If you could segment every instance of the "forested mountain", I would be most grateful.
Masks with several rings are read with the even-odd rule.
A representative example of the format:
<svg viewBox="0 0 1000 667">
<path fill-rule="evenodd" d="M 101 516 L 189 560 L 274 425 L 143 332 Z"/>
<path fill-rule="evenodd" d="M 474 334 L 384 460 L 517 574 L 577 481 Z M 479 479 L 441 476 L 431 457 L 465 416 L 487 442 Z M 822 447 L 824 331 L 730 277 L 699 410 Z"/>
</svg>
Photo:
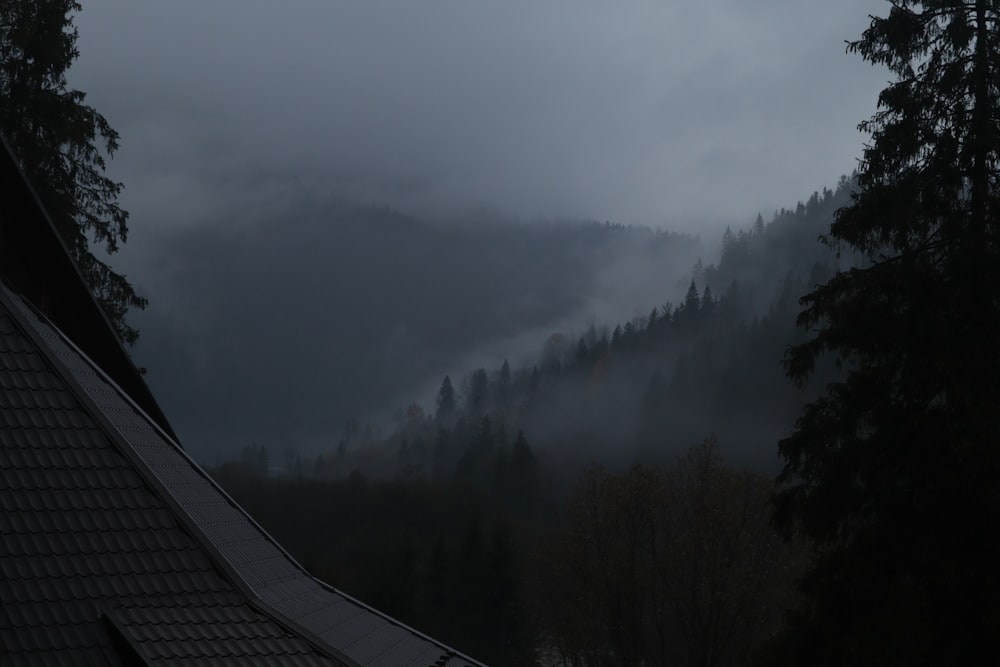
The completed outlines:
<svg viewBox="0 0 1000 667">
<path fill-rule="evenodd" d="M 522 477 L 537 456 L 573 471 L 592 460 L 617 467 L 637 462 L 669 463 L 697 441 L 714 436 L 729 461 L 768 472 L 777 470 L 776 444 L 815 387 L 823 387 L 834 371 L 826 366 L 804 390 L 787 381 L 781 361 L 786 347 L 802 337 L 794 323 L 800 295 L 827 278 L 838 263 L 849 261 L 817 241 L 828 227 L 834 211 L 849 201 L 850 181 L 844 178 L 835 191 L 823 190 L 791 210 L 779 210 L 767 224 L 760 215 L 750 229 L 724 231 L 720 257 L 706 266 L 700 259 L 689 269 L 687 294 L 678 304 L 650 302 L 646 315 L 619 322 L 595 323 L 547 336 L 535 363 L 513 368 L 507 359 L 494 368 L 476 368 L 463 377 L 446 377 L 432 407 L 414 402 L 398 413 L 395 430 L 386 437 L 364 432 L 356 421 L 349 421 L 319 465 L 319 475 L 343 476 L 356 469 L 370 475 L 447 479 L 455 475 L 473 479 L 507 498 L 512 482 L 504 476 Z"/>
<path fill-rule="evenodd" d="M 317 456 L 287 455 L 257 444 L 244 445 L 241 460 L 216 469 L 213 474 L 314 573 L 485 660 L 498 665 L 549 664 L 553 659 L 581 665 L 620 664 L 706 664 L 706 654 L 721 664 L 742 664 L 782 625 L 782 612 L 795 598 L 791 585 L 804 560 L 798 544 L 785 544 L 772 527 L 770 505 L 776 444 L 814 389 L 799 390 L 785 379 L 781 362 L 786 346 L 802 335 L 794 326 L 798 297 L 845 260 L 817 241 L 837 208 L 849 201 L 850 183 L 846 178 L 838 186 L 744 229 L 724 231 L 720 254 L 710 263 L 690 258 L 681 272 L 661 266 L 661 295 L 676 292 L 679 276 L 688 284 L 685 296 L 676 305 L 651 298 L 645 316 L 586 324 L 544 337 L 532 363 L 513 366 L 508 361 L 443 378 L 433 406 L 411 401 L 381 433 L 363 418 L 349 418 L 330 435 L 331 444 Z M 532 228 L 537 236 L 589 234 L 605 243 L 619 235 L 660 243 L 684 241 L 646 230 L 580 225 Z M 833 368 L 823 368 L 817 384 L 833 376 Z"/>
<path fill-rule="evenodd" d="M 423 392 L 431 394 L 447 369 L 481 362 L 498 354 L 521 354 L 517 347 L 571 321 L 622 316 L 656 295 L 668 292 L 701 247 L 693 236 L 599 222 L 568 222 L 432 224 L 383 208 L 301 193 L 295 210 L 261 208 L 235 230 L 214 225 L 167 232 L 152 259 L 159 284 L 144 287 L 162 296 L 138 322 L 148 332 L 136 352 L 139 362 L 149 368 L 149 380 L 189 449 L 207 460 L 224 460 L 252 441 L 278 451 L 290 446 L 309 453 L 335 446 L 344 423 L 352 416 L 367 418 Z"/>
</svg>

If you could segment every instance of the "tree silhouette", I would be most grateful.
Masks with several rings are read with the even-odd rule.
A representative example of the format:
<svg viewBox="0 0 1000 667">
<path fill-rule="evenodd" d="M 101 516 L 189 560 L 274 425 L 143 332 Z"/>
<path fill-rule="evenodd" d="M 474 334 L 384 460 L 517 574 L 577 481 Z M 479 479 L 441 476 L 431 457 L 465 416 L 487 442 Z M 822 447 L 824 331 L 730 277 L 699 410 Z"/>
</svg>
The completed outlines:
<svg viewBox="0 0 1000 667">
<path fill-rule="evenodd" d="M 437 397 L 437 409 L 435 415 L 435 420 L 438 425 L 449 425 L 455 413 L 456 408 L 455 391 L 449 376 L 445 375 Z"/>
<path fill-rule="evenodd" d="M 101 244 L 106 253 L 113 253 L 126 241 L 128 213 L 117 204 L 122 185 L 105 176 L 105 157 L 118 149 L 118 135 L 99 112 L 84 103 L 85 93 L 67 88 L 66 73 L 78 55 L 76 30 L 70 15 L 82 9 L 76 0 L 34 0 L 30 2 L 0 1 L 0 130 L 28 176 L 68 248 L 121 340 L 132 345 L 139 333 L 125 322 L 129 308 L 144 308 L 147 300 L 136 293 L 126 278 L 92 253 L 90 242 Z"/>
<path fill-rule="evenodd" d="M 786 594 L 781 575 L 795 567 L 794 553 L 782 543 L 769 518 L 770 481 L 763 476 L 731 470 L 720 459 L 711 440 L 693 447 L 671 470 L 639 466 L 619 474 L 592 467 L 583 473 L 566 504 L 566 521 L 551 537 L 540 559 L 539 594 L 543 629 L 564 664 L 597 667 L 608 665 L 687 665 L 698 667 L 747 664 L 753 650 L 776 624 Z"/>
<path fill-rule="evenodd" d="M 812 569 L 802 582 L 807 601 L 770 657 L 787 664 L 966 664 L 991 647 L 1000 619 L 1000 551 L 982 530 L 1000 524 L 1000 446 L 1000 357 L 994 348 L 1000 333 L 1000 223 L 997 219 L 1000 147 L 1000 24 L 1000 6 L 991 0 L 899 1 L 847 48 L 875 64 L 887 65 L 896 78 L 880 95 L 878 111 L 859 128 L 870 134 L 851 204 L 839 210 L 825 242 L 860 255 L 861 261 L 805 296 L 798 323 L 812 332 L 812 339 L 792 349 L 787 362 L 789 376 L 803 382 L 828 352 L 843 365 L 844 377 L 805 409 L 792 435 L 779 444 L 785 464 L 777 516 L 787 531 L 797 527 L 818 547 Z"/>
</svg>

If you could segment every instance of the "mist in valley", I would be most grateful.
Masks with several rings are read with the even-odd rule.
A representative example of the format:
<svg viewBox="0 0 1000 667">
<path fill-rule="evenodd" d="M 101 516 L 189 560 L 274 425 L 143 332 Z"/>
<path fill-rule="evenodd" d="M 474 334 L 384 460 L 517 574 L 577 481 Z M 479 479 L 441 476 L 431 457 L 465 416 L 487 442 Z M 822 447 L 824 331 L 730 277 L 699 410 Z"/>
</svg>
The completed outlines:
<svg viewBox="0 0 1000 667">
<path fill-rule="evenodd" d="M 344 424 L 350 417 L 389 426 L 394 412 L 413 401 L 430 402 L 442 377 L 506 358 L 525 364 L 537 356 L 547 336 L 630 318 L 681 293 L 690 272 L 690 258 L 707 253 L 710 244 L 690 235 L 588 221 L 520 222 L 458 225 L 422 221 L 387 208 L 359 205 L 344 200 L 298 201 L 295 210 L 246 223 L 238 237 L 221 227 L 190 228 L 171 236 L 149 259 L 159 267 L 154 289 L 165 297 L 136 318 L 144 333 L 135 355 L 149 370 L 149 381 L 172 415 L 186 445 L 199 456 L 225 458 L 249 444 L 316 453 L 335 446 Z"/>
<path fill-rule="evenodd" d="M 683 9 L 640 0 L 623 9 L 574 3 L 459 6 L 443 0 L 415 8 L 397 0 L 385 0 L 352 7 L 305 7 L 286 12 L 260 3 L 89 6 L 79 17 L 81 55 L 71 77 L 123 136 L 108 173 L 126 183 L 121 203 L 133 213 L 129 243 L 114 261 L 151 303 L 132 318 L 142 334 L 134 355 L 186 447 L 203 462 L 222 462 L 251 446 L 315 456 L 337 449 L 348 421 L 371 422 L 390 441 L 411 403 L 431 414 L 444 375 L 457 382 L 479 368 L 498 369 L 506 358 L 516 372 L 538 366 L 552 334 L 577 340 L 682 303 L 692 278 L 722 299 L 730 283 L 708 270 L 722 261 L 725 229 L 751 231 L 759 212 L 770 223 L 776 211 L 836 183 L 858 154 L 855 123 L 867 114 L 881 76 L 840 57 L 844 36 L 861 30 L 870 0 L 852 0 L 856 11 L 768 2 L 751 11 L 729 0 Z M 621 406 L 622 426 L 582 422 L 607 444 L 571 445 L 575 388 L 546 397 L 553 418 L 524 423 L 543 449 L 573 452 L 577 459 L 635 456 L 636 404 L 655 371 L 672 382 L 688 344 L 651 359 L 630 361 L 610 375 L 630 385 L 605 400 Z M 829 217 L 801 232 L 768 235 L 781 247 L 741 269 L 740 322 L 767 316 L 788 268 L 804 282 L 810 270 L 795 263 L 814 254 L 796 234 L 813 244 Z M 756 449 L 778 431 L 694 410 L 674 410 L 677 442 L 743 429 Z M 817 32 L 784 31 L 789 23 L 817 26 Z M 766 352 L 779 375 L 781 349 Z"/>
<path fill-rule="evenodd" d="M 293 212 L 276 214 L 273 206 L 243 225 L 238 237 L 220 226 L 191 227 L 175 233 L 150 257 L 161 267 L 156 290 L 168 297 L 144 312 L 138 321 L 145 331 L 136 353 L 189 451 L 209 464 L 238 459 L 249 448 L 269 450 L 277 468 L 304 457 L 307 468 L 320 458 L 335 461 L 322 475 L 343 478 L 356 470 L 375 479 L 451 476 L 485 417 L 509 445 L 520 431 L 551 467 L 576 470 L 595 460 L 620 469 L 638 461 L 669 463 L 698 441 L 715 437 L 728 460 L 770 473 L 776 471 L 776 444 L 809 394 L 786 381 L 781 363 L 785 347 L 800 335 L 794 325 L 798 297 L 843 261 L 816 240 L 847 197 L 851 184 L 843 178 L 835 190 L 824 189 L 795 206 L 715 232 L 715 238 L 597 221 L 497 221 L 461 224 L 422 220 L 391 209 L 322 196 L 297 195 Z M 455 416 L 439 419 L 441 382 L 448 375 L 455 387 Z M 434 453 L 441 428 L 457 430 L 450 454 Z M 401 462 L 399 451 L 415 443 L 423 454 Z M 509 389 L 498 389 L 502 365 L 507 365 Z"/>
<path fill-rule="evenodd" d="M 203 553 L 238 590 L 245 570 L 225 563 L 262 529 L 309 575 L 376 610 L 384 626 L 326 607 L 334 627 L 304 634 L 305 646 L 374 665 L 401 651 L 397 623 L 456 650 L 495 665 L 791 664 L 850 656 L 969 655 L 996 614 L 989 590 L 995 555 L 983 546 L 978 508 L 990 513 L 997 467 L 990 432 L 991 336 L 1000 326 L 990 292 L 997 144 L 988 109 L 997 107 L 996 3 L 800 2 L 757 2 L 368 0 L 358 3 L 236 1 L 7 3 L 0 80 L 12 92 L 4 122 L 21 134 L 22 165 L 50 213 L 115 328 L 190 461 L 164 465 L 166 451 L 121 424 L 76 362 L 62 369 L 60 339 L 37 340 L 12 310 L 12 361 L 68 381 L 46 407 L 13 397 L 13 512 L 37 515 L 41 532 L 81 538 L 80 523 L 126 507 L 36 507 L 18 495 L 60 490 L 36 485 L 31 454 L 20 450 L 29 416 L 43 446 L 66 456 L 61 420 L 70 419 L 95 467 L 66 477 L 69 492 L 140 488 L 167 503 L 143 508 L 158 525 L 173 515 Z M 247 565 L 289 609 L 313 589 L 269 570 L 270 556 Z M 103 642 L 163 624 L 119 622 L 132 603 L 97 621 Z M 107 371 L 137 385 L 134 398 L 156 415 L 137 376 Z M 18 260 L 16 271 L 45 278 L 46 265 Z M 104 414 L 91 426 L 73 419 L 79 408 Z M 280 617 L 290 639 L 303 619 Z M 60 51 L 74 66 L 46 66 Z M 75 21 L 54 30 L 63 11 Z"/>
</svg>

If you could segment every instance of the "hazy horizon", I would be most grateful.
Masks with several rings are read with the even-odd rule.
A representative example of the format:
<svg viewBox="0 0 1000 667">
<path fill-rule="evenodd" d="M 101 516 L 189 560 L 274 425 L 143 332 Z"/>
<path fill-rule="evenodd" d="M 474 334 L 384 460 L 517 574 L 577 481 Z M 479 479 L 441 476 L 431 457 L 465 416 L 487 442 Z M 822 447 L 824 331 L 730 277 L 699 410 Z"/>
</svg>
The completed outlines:
<svg viewBox="0 0 1000 667">
<path fill-rule="evenodd" d="M 678 296 L 676 282 L 699 257 L 710 263 L 725 225 L 740 228 L 829 186 L 853 169 L 864 139 L 855 126 L 872 114 L 885 74 L 844 53 L 844 40 L 857 38 L 880 3 L 870 0 L 818 4 L 771 0 L 752 6 L 726 0 L 679 6 L 645 0 L 623 2 L 467 3 L 451 0 L 273 4 L 258 2 L 144 4 L 111 0 L 87 4 L 77 16 L 80 56 L 68 79 L 121 135 L 121 149 L 109 163 L 109 174 L 126 185 L 120 201 L 131 214 L 129 241 L 112 261 L 150 300 L 150 310 L 133 318 L 144 334 L 135 353 L 172 419 L 178 422 L 260 419 L 247 405 L 279 404 L 286 389 L 331 395 L 308 409 L 357 413 L 352 392 L 330 387 L 358 381 L 356 375 L 336 376 L 344 360 L 331 358 L 326 378 L 296 372 L 305 350 L 353 343 L 349 354 L 383 362 L 387 353 L 368 339 L 342 335 L 352 318 L 384 323 L 393 357 L 408 349 L 410 372 L 359 395 L 381 394 L 385 412 L 399 396 L 426 395 L 442 371 L 529 351 L 536 336 L 557 327 L 583 326 L 588 318 L 622 319 Z M 506 302 L 493 332 L 470 326 L 445 354 L 422 338 L 428 330 L 417 307 L 373 317 L 395 288 L 379 283 L 378 273 L 413 282 L 394 267 L 343 269 L 340 280 L 375 281 L 313 290 L 319 300 L 299 307 L 317 311 L 290 329 L 256 323 L 255 298 L 265 310 L 302 288 L 295 278 L 310 266 L 309 280 L 320 280 L 323 254 L 351 264 L 359 253 L 322 244 L 368 242 L 336 229 L 347 205 L 398 211 L 415 223 L 464 227 L 485 276 L 500 269 L 485 246 L 492 223 L 572 219 L 646 225 L 697 235 L 701 244 L 663 267 L 637 260 L 623 247 L 579 266 L 571 251 L 559 257 L 538 304 Z M 214 413 L 203 406 L 224 395 L 199 373 L 228 354 L 237 395 Z M 257 376 L 239 371 L 239 353 L 275 356 Z M 420 273 L 422 264 L 400 249 L 382 254 Z M 279 248 L 281 227 L 302 235 L 301 247 Z M 440 264 L 432 248 L 424 248 L 424 263 Z M 370 246 L 366 261 L 379 263 L 378 245 Z M 231 349 L 216 349 L 223 333 Z"/>
</svg>

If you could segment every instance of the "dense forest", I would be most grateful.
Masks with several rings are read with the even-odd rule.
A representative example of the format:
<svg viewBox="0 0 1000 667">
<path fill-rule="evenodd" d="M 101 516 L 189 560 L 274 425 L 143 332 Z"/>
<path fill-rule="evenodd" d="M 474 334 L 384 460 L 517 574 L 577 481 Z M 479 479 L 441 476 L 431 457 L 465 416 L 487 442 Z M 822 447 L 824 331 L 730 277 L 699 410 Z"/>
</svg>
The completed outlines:
<svg viewBox="0 0 1000 667">
<path fill-rule="evenodd" d="M 323 478 L 344 478 L 352 472 L 383 480 L 398 478 L 447 479 L 456 473 L 483 482 L 498 469 L 494 458 L 508 458 L 528 444 L 558 467 L 576 469 L 594 459 L 617 468 L 637 462 L 668 463 L 701 438 L 716 437 L 728 460 L 773 473 L 777 464 L 773 446 L 809 395 L 785 380 L 781 363 L 786 346 L 798 338 L 794 323 L 798 298 L 846 261 L 815 241 L 849 197 L 850 181 L 846 178 L 835 189 L 816 193 L 792 210 L 779 210 L 767 224 L 760 215 L 750 228 L 724 232 L 720 255 L 707 265 L 701 260 L 681 271 L 665 267 L 662 273 L 686 276 L 686 295 L 679 303 L 651 302 L 645 314 L 622 322 L 580 322 L 575 330 L 553 333 L 538 342 L 535 360 L 515 368 L 505 359 L 494 368 L 478 367 L 461 376 L 443 378 L 432 406 L 413 401 L 400 407 L 390 425 L 353 417 L 328 435 L 329 448 L 305 463 L 273 450 L 269 464 Z M 578 232 L 588 236 L 592 228 L 583 225 Z M 813 384 L 825 382 L 831 368 Z"/>
<path fill-rule="evenodd" d="M 520 665 L 564 659 L 569 664 L 598 664 L 605 650 L 630 657 L 624 664 L 704 663 L 706 653 L 718 653 L 720 664 L 742 664 L 781 623 L 781 608 L 794 599 L 790 573 L 801 567 L 802 549 L 782 542 L 770 521 L 771 477 L 776 469 L 774 444 L 811 394 L 786 381 L 781 363 L 786 346 L 797 336 L 794 324 L 798 298 L 846 261 L 815 241 L 849 197 L 853 183 L 845 177 L 835 190 L 819 191 L 793 209 L 777 211 L 768 223 L 760 215 L 747 229 L 725 230 L 719 257 L 685 268 L 688 290 L 680 303 L 651 302 L 648 314 L 621 322 L 590 322 L 539 341 L 537 359 L 529 365 L 471 369 L 465 376 L 445 377 L 431 407 L 411 402 L 388 427 L 352 418 L 333 434 L 330 447 L 314 457 L 247 444 L 240 459 L 211 471 L 224 487 L 317 576 L 490 664 Z M 570 606 L 557 602 L 576 596 L 588 602 Z M 836 375 L 831 366 L 819 380 Z"/>
<path fill-rule="evenodd" d="M 241 221 L 240 235 L 225 227 L 203 225 L 171 234 L 155 251 L 156 281 L 143 289 L 170 296 L 173 305 L 152 303 L 136 320 L 145 333 L 136 350 L 148 367 L 150 382 L 172 414 L 189 451 L 210 462 L 237 456 L 243 446 L 255 442 L 281 454 L 286 447 L 313 454 L 336 445 L 351 418 L 386 427 L 397 404 L 423 400 L 436 390 L 444 374 L 506 354 L 513 360 L 535 355 L 542 337 L 566 325 L 631 316 L 634 305 L 669 298 L 705 243 L 690 235 L 599 221 L 471 221 L 451 224 L 417 219 L 394 210 L 297 190 L 294 207 L 258 212 Z M 187 390 L 192 381 L 200 387 L 196 394 Z"/>
<path fill-rule="evenodd" d="M 1000 381 L 1000 223 L 1000 8 L 995 0 L 896 0 L 846 49 L 893 75 L 871 117 L 858 126 L 867 138 L 856 173 L 794 207 L 723 233 L 717 257 L 689 236 L 606 222 L 432 226 L 393 211 L 322 196 L 291 216 L 262 210 L 240 228 L 254 243 L 226 228 L 178 236 L 164 251 L 159 281 L 202 293 L 180 317 L 151 310 L 143 339 L 184 379 L 186 428 L 234 454 L 211 470 L 217 480 L 316 576 L 489 664 L 588 667 L 658 665 L 968 665 L 992 654 L 1000 628 L 1000 547 L 989 536 L 1000 521 Z M 94 243 L 112 254 L 125 239 L 127 214 L 116 202 L 121 185 L 104 175 L 104 155 L 117 149 L 117 132 L 66 83 L 65 72 L 76 56 L 76 31 L 67 18 L 79 2 L 0 3 L 0 124 L 123 343 L 137 341 L 126 313 L 147 303 L 130 283 L 91 251 Z M 345 334 L 303 350 L 283 350 L 281 331 L 331 325 Z M 624 285 L 650 298 L 639 314 L 608 307 Z M 373 412 L 387 382 L 406 395 L 390 421 Z M 316 375 L 342 380 L 339 393 L 306 391 Z M 286 402 L 246 393 L 249 386 L 278 387 Z M 531 353 L 502 347 L 542 331 Z M 384 353 L 378 366 L 357 360 L 362 346 Z M 631 279 L 611 289 L 601 281 L 628 268 Z M 475 359 L 465 367 L 426 379 L 456 359 Z M 350 315 L 315 307 L 316 303 L 346 303 Z M 202 341 L 176 355 L 171 339 Z M 231 413 L 207 409 L 229 393 Z M 438 388 L 432 405 L 420 388 L 428 381 Z M 275 380 L 292 367 L 291 388 Z"/>
</svg>

